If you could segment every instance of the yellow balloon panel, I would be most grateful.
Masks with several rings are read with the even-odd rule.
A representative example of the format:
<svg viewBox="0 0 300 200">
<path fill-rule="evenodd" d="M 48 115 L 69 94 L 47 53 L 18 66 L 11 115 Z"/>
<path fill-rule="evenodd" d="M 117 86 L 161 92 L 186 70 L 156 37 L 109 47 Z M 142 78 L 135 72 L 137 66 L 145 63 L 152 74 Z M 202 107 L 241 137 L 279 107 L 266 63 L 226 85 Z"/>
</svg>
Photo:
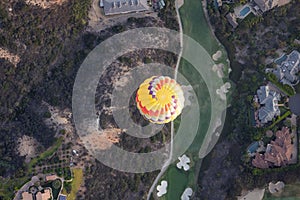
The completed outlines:
<svg viewBox="0 0 300 200">
<path fill-rule="evenodd" d="M 140 85 L 136 95 L 136 99 L 137 107 L 142 115 L 146 118 L 153 123 L 162 124 L 167 123 L 174 120 L 181 112 L 183 108 L 184 104 L 184 97 L 182 89 L 180 85 L 173 79 L 169 77 L 165 76 L 154 76 L 147 79 Z"/>
</svg>

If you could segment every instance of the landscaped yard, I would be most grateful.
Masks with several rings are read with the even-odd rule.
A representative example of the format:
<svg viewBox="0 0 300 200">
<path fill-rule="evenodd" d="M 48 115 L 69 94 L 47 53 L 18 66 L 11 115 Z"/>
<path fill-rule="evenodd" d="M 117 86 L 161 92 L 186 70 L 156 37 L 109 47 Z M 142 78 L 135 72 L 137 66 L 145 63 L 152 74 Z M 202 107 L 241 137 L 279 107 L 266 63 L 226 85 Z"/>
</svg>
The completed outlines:
<svg viewBox="0 0 300 200">
<path fill-rule="evenodd" d="M 61 145 L 63 141 L 63 138 L 61 137 L 59 138 L 58 138 L 54 145 L 44 152 L 39 155 L 38 157 L 34 158 L 29 162 L 28 167 L 28 172 L 31 173 L 32 173 L 33 167 L 40 161 L 49 157 L 50 156 L 52 156 L 58 149 Z"/>
<path fill-rule="evenodd" d="M 71 183 L 71 192 L 67 195 L 67 199 L 70 200 L 74 200 L 76 199 L 76 195 L 81 184 L 82 184 L 83 180 L 83 170 L 80 168 L 74 168 L 73 170 L 72 168 L 73 175 L 73 179 Z M 65 191 L 64 193 L 66 193 Z"/>
<path fill-rule="evenodd" d="M 48 182 L 45 184 L 41 186 L 44 188 L 48 187 L 51 188 L 52 192 L 53 198 L 55 200 L 57 199 L 61 189 L 62 185 L 62 183 L 60 179 L 56 179 L 56 180 Z"/>
<path fill-rule="evenodd" d="M 276 125 L 280 122 L 285 119 L 292 114 L 291 111 L 288 111 L 281 116 L 270 126 L 265 130 L 269 130 L 275 127 L 275 125 Z"/>
<path fill-rule="evenodd" d="M 293 88 L 289 85 L 285 84 L 285 85 L 279 82 L 276 76 L 273 74 L 268 73 L 266 76 L 268 80 L 278 87 L 280 90 L 289 96 L 291 96 L 295 95 L 295 92 Z"/>
</svg>

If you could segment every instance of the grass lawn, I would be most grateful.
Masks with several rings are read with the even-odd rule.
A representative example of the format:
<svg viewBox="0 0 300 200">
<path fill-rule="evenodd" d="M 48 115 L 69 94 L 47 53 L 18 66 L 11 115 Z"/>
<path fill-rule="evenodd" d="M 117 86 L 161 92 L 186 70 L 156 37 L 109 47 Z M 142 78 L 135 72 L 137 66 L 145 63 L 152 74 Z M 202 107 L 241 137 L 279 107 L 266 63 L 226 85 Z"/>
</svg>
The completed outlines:
<svg viewBox="0 0 300 200">
<path fill-rule="evenodd" d="M 73 170 L 72 168 L 73 175 L 73 179 L 71 183 L 71 190 L 70 194 L 67 195 L 67 199 L 70 200 L 74 200 L 76 199 L 76 195 L 79 188 L 83 181 L 83 170 L 80 168 L 74 168 Z M 63 193 L 66 194 L 66 193 L 65 189 Z"/>
<path fill-rule="evenodd" d="M 197 176 L 199 172 L 194 166 L 201 167 L 196 164 L 199 164 L 199 151 L 207 132 L 210 122 L 212 114 L 211 109 L 211 104 L 212 104 L 207 86 L 204 80 L 196 69 L 190 63 L 183 59 L 182 59 L 178 70 L 189 82 L 193 88 L 197 96 L 200 110 L 199 117 L 200 120 L 197 134 L 192 144 L 185 153 L 190 157 L 192 165 L 191 169 L 187 172 L 177 169 L 176 162 L 174 164 L 170 165 L 161 180 L 167 180 L 168 184 L 167 194 L 160 199 L 174 200 L 179 199 L 186 188 L 190 187 L 194 190 L 197 183 Z M 212 33 L 206 21 L 202 7 L 202 3 L 200 0 L 194 1 L 185 1 L 183 6 L 179 9 L 183 27 L 183 33 L 189 36 L 202 45 L 209 55 L 213 55 L 216 51 L 221 50 L 222 52 L 222 56 L 217 63 L 221 62 L 225 65 L 225 69 L 228 67 L 227 58 L 227 53 L 223 47 L 219 45 L 219 44 Z M 195 50 L 184 45 L 184 54 L 192 54 Z M 227 73 L 225 70 L 225 79 L 228 80 Z M 179 123 L 175 120 L 175 129 Z"/>
<path fill-rule="evenodd" d="M 197 180 L 197 175 L 199 171 L 194 166 L 199 162 L 199 151 L 205 137 L 210 121 L 212 113 L 211 112 L 211 102 L 209 92 L 205 82 L 197 70 L 188 62 L 182 59 L 179 67 L 179 71 L 189 82 L 192 86 L 198 98 L 200 111 L 199 116 L 200 122 L 198 132 L 193 142 L 186 153 L 190 158 L 192 163 L 192 166 L 190 170 L 186 172 L 182 170 L 177 169 L 176 162 L 170 166 L 164 175 L 160 180 L 168 180 L 168 185 L 167 194 L 160 199 L 166 199 L 170 200 L 179 199 L 186 188 L 191 187 L 194 191 Z M 226 58 L 227 60 L 227 54 L 223 47 L 219 45 L 219 44 L 213 36 L 207 23 L 203 11 L 201 1 L 185 1 L 183 6 L 179 10 L 182 21 L 184 34 L 185 34 L 191 37 L 204 47 L 210 55 L 214 54 L 216 51 L 221 50 L 223 54 L 219 61 L 227 65 Z M 185 47 L 184 49 L 185 53 L 193 52 L 195 50 Z"/>
<path fill-rule="evenodd" d="M 168 183 L 167 192 L 168 193 L 159 198 L 160 200 L 173 199 L 179 199 L 186 188 L 186 187 L 190 187 L 193 188 L 195 175 L 195 170 L 193 167 L 188 171 L 186 172 L 177 168 L 175 164 L 172 164 L 168 169 L 168 170 L 165 174 L 161 179 L 159 183 L 159 185 L 162 180 L 166 180 Z"/>
<path fill-rule="evenodd" d="M 288 111 L 281 116 L 271 125 L 266 129 L 269 130 L 273 128 L 280 122 L 285 119 L 290 115 L 292 114 L 291 111 Z"/>
<path fill-rule="evenodd" d="M 212 54 L 219 50 L 219 46 L 213 35 L 212 35 L 209 27 L 206 21 L 202 7 L 202 4 L 200 0 L 198 1 L 194 1 L 188 0 L 190 1 L 185 1 L 184 4 L 179 10 L 182 22 L 184 35 L 185 34 L 191 37 L 201 44 L 210 54 Z"/>
<path fill-rule="evenodd" d="M 191 160 L 192 165 L 199 160 L 198 153 L 199 151 L 209 125 L 211 112 L 211 105 L 209 93 L 206 85 L 201 76 L 189 63 L 182 59 L 179 71 L 185 76 L 193 87 L 198 99 L 200 110 L 199 119 L 200 117 L 200 122 L 198 132 L 193 142 L 189 148 L 186 153 Z M 196 176 L 196 169 L 192 167 L 189 171 L 179 170 L 176 166 L 177 161 L 174 164 L 170 165 L 166 172 L 164 176 L 161 180 L 167 180 L 168 184 L 168 193 L 160 199 L 169 199 L 167 200 L 179 199 L 182 194 L 187 187 L 196 188 L 193 186 L 197 183 Z M 178 126 L 178 124 L 174 124 L 177 126 Z"/>
</svg>

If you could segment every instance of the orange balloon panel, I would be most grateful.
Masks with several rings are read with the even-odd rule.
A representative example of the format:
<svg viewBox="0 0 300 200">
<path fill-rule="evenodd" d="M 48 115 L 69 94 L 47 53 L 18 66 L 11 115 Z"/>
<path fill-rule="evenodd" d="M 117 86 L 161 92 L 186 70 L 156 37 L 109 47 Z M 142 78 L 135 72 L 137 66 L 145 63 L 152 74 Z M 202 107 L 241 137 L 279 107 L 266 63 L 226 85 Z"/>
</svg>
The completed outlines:
<svg viewBox="0 0 300 200">
<path fill-rule="evenodd" d="M 153 77 L 146 79 L 140 86 L 137 92 L 136 99 L 137 107 L 142 115 L 153 123 L 162 124 L 167 123 L 174 120 L 181 112 L 183 108 L 184 104 L 184 97 L 182 89 L 180 85 L 173 79 L 169 77 L 165 76 L 153 76 Z"/>
</svg>

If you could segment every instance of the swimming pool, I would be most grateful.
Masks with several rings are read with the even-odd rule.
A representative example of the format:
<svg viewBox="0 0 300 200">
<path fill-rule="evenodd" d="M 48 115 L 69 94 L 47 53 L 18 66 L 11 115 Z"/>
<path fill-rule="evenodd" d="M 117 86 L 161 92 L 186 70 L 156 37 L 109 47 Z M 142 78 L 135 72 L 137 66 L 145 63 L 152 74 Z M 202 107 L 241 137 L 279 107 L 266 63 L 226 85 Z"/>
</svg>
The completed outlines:
<svg viewBox="0 0 300 200">
<path fill-rule="evenodd" d="M 282 56 L 274 60 L 275 63 L 279 65 L 281 65 L 281 63 L 287 59 L 287 55 L 285 54 L 282 55 Z"/>
<path fill-rule="evenodd" d="M 256 142 L 253 142 L 248 148 L 248 152 L 251 153 L 255 153 L 259 146 L 259 144 L 256 140 Z"/>
<path fill-rule="evenodd" d="M 243 8 L 240 12 L 240 16 L 243 17 L 247 16 L 250 12 L 251 10 L 249 6 L 247 6 Z"/>
</svg>

